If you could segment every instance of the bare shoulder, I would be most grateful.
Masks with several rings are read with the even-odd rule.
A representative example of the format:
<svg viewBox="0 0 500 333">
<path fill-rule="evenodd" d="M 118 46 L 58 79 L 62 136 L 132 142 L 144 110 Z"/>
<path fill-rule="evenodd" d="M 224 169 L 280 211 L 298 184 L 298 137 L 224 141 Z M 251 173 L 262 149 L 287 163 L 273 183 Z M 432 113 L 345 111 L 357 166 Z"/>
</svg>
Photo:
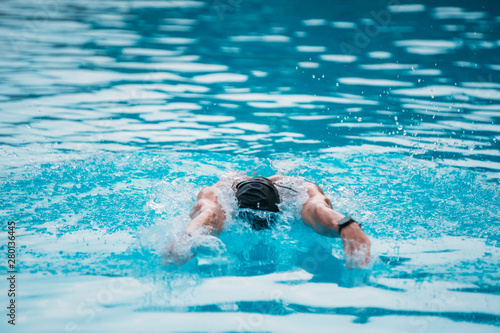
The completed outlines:
<svg viewBox="0 0 500 333">
<path fill-rule="evenodd" d="M 317 184 L 310 182 L 305 182 L 307 189 L 307 191 L 310 197 L 317 196 L 325 196 L 323 191 L 322 190 Z"/>
<path fill-rule="evenodd" d="M 282 180 L 284 176 L 279 174 L 275 174 L 275 175 L 268 177 L 267 178 L 273 182 L 276 182 Z"/>
<path fill-rule="evenodd" d="M 314 183 L 305 181 L 303 181 L 304 186 L 305 185 L 307 193 L 309 197 L 318 196 L 324 196 L 324 193 L 320 187 Z M 268 179 L 274 182 L 286 181 L 290 179 L 294 179 L 294 177 L 277 174 L 272 176 L 268 177 Z"/>
<path fill-rule="evenodd" d="M 192 218 L 201 212 L 202 210 L 210 208 L 215 208 L 215 209 L 219 208 L 218 198 L 216 194 L 217 186 L 213 185 L 212 186 L 208 186 L 202 189 L 199 193 L 196 199 L 190 214 L 191 218 Z"/>
<path fill-rule="evenodd" d="M 312 204 L 314 203 L 318 203 L 325 204 L 332 208 L 332 206 L 331 202 L 326 196 L 323 191 L 317 184 L 310 182 L 306 182 L 307 190 L 309 197 L 308 201 L 306 203 Z"/>
<path fill-rule="evenodd" d="M 216 201 L 217 199 L 216 191 L 220 185 L 221 184 L 217 183 L 216 184 L 209 186 L 203 188 L 199 193 L 197 197 L 197 200 L 205 200 Z"/>
<path fill-rule="evenodd" d="M 295 178 L 293 177 L 279 174 L 275 174 L 275 175 L 268 177 L 267 178 L 273 182 L 284 181 Z"/>
</svg>

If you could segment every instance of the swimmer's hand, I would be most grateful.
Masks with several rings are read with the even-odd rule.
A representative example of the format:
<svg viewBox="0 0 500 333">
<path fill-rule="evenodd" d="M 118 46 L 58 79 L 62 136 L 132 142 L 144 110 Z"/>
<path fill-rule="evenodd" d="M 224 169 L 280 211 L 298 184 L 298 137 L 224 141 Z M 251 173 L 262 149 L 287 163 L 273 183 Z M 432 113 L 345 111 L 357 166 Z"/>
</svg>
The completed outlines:
<svg viewBox="0 0 500 333">
<path fill-rule="evenodd" d="M 348 269 L 356 268 L 361 269 L 365 267 L 370 261 L 370 246 L 371 244 L 369 239 L 357 223 L 351 223 L 351 224 L 343 228 L 341 232 L 341 236 L 344 248 L 345 263 Z"/>
<path fill-rule="evenodd" d="M 162 256 L 162 263 L 166 266 L 171 265 L 180 266 L 182 265 L 191 259 L 196 255 L 196 249 L 194 237 L 186 233 L 181 234 L 183 235 L 178 236 L 165 247 Z"/>
</svg>

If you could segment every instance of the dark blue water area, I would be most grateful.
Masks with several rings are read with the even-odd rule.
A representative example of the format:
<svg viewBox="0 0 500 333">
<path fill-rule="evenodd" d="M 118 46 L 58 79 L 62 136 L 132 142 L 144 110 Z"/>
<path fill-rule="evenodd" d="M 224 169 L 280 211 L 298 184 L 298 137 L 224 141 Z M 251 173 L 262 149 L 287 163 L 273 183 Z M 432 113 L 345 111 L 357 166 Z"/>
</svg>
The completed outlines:
<svg viewBox="0 0 500 333">
<path fill-rule="evenodd" d="M 2 136 L 4 164 L 9 164 L 12 154 L 23 148 L 35 152 L 140 149 L 218 151 L 263 155 L 273 152 L 320 152 L 338 149 L 396 148 L 401 153 L 418 151 L 417 157 L 462 166 L 498 170 L 498 98 L 498 9 L 494 1 L 443 3 L 413 3 L 359 2 L 344 4 L 317 1 L 304 3 L 300 1 L 143 2 L 115 1 L 69 3 L 62 1 L 41 6 L 35 3 L 6 2 L 3 8 L 3 48 L 9 51 L 2 55 Z"/>
<path fill-rule="evenodd" d="M 21 329 L 41 332 L 168 331 L 204 332 L 241 331 L 278 332 L 329 331 L 330 327 L 359 332 L 499 331 L 500 100 L 500 8 L 495 1 L 350 1 L 260 1 L 254 0 L 174 1 L 2 1 L 0 8 L 0 208 L 3 224 L 16 220 L 20 299 L 18 318 Z M 203 237 L 197 256 L 181 267 L 162 265 L 161 256 L 167 243 L 183 230 L 198 192 L 225 175 L 237 173 L 268 176 L 278 173 L 314 182 L 323 189 L 337 211 L 354 216 L 372 241 L 372 262 L 362 271 L 345 268 L 341 239 L 319 236 L 292 214 L 283 214 L 274 229 L 258 232 L 232 216 L 219 237 Z M 7 253 L 7 233 L 0 233 L 0 252 Z M 5 260 L 0 265 L 2 276 L 8 271 Z M 2 304 L 9 302 L 2 292 Z"/>
</svg>

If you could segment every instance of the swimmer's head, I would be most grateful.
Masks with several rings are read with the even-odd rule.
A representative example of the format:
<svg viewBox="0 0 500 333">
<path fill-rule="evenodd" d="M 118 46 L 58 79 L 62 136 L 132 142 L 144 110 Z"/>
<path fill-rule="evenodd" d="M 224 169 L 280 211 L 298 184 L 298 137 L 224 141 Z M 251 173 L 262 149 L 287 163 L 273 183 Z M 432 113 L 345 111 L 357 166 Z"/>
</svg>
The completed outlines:
<svg viewBox="0 0 500 333">
<path fill-rule="evenodd" d="M 254 229 L 259 230 L 269 228 L 274 222 L 275 218 L 274 214 L 263 214 L 257 211 L 279 212 L 278 204 L 280 203 L 280 199 L 278 191 L 271 180 L 263 177 L 255 177 L 236 184 L 236 196 L 239 208 L 245 208 L 245 210 L 240 213 L 240 217 L 244 218 L 249 221 Z M 257 212 L 252 212 L 253 209 Z"/>
<path fill-rule="evenodd" d="M 268 229 L 272 227 L 275 223 L 277 218 L 277 213 L 265 211 L 261 211 L 249 209 L 240 209 L 237 216 L 241 219 L 249 223 L 252 229 L 259 231 L 259 230 Z"/>
</svg>

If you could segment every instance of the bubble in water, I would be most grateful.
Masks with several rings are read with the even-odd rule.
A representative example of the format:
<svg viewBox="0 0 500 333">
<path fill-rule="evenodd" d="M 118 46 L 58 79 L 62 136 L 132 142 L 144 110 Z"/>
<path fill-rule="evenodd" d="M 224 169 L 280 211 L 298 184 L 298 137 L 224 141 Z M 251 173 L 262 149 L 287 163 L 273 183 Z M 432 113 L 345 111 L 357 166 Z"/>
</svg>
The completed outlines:
<svg viewBox="0 0 500 333">
<path fill-rule="evenodd" d="M 226 252 L 226 246 L 223 241 L 216 237 L 212 236 L 199 236 L 195 243 L 197 251 L 199 257 L 203 256 L 204 257 L 209 257 L 218 256 Z"/>
<path fill-rule="evenodd" d="M 362 122 L 362 118 L 360 116 L 358 119 L 358 122 Z"/>
<path fill-rule="evenodd" d="M 397 130 L 402 130 L 403 128 L 402 124 L 401 126 L 400 124 L 397 128 L 399 129 Z"/>
</svg>

